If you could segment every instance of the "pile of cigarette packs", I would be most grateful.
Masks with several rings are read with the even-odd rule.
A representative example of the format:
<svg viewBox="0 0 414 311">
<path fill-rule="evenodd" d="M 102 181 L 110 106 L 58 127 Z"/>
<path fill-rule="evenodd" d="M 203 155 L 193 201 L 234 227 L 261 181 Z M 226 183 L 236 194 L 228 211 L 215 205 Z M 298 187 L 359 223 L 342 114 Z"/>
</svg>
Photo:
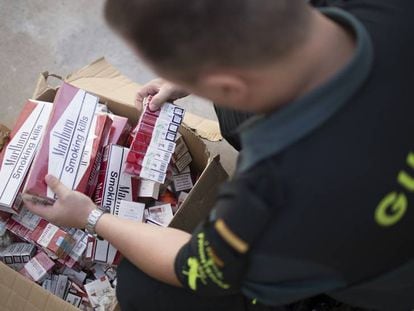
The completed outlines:
<svg viewBox="0 0 414 311">
<path fill-rule="evenodd" d="M 61 298 L 83 310 L 92 310 L 110 305 L 115 297 L 116 269 L 122 255 L 107 241 L 97 239 L 80 229 L 59 227 L 33 214 L 24 207 L 21 198 L 21 193 L 28 193 L 51 205 L 57 197 L 44 181 L 45 174 L 53 174 L 68 188 L 81 192 L 91 197 L 98 207 L 118 217 L 157 226 L 167 226 L 195 183 L 197 177 L 190 169 L 192 158 L 183 137 L 179 134 L 179 128 L 184 116 L 184 109 L 168 103 L 157 111 L 151 111 L 146 104 L 137 125 L 134 129 L 125 117 L 114 115 L 98 97 L 64 82 L 59 89 L 53 103 L 29 100 L 24 106 L 7 143 L 0 154 L 0 258 L 2 262 Z"/>
</svg>

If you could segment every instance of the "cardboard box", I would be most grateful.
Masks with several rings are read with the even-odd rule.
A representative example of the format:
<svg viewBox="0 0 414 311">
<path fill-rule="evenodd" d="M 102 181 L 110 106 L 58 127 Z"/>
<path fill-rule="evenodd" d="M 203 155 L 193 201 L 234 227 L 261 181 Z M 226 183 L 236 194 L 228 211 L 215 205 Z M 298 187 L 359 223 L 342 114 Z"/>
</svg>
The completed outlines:
<svg viewBox="0 0 414 311">
<path fill-rule="evenodd" d="M 215 201 L 215 197 L 220 183 L 226 180 L 228 176 L 220 164 L 218 155 L 211 159 L 204 143 L 197 134 L 188 128 L 182 126 L 179 131 L 183 136 L 193 159 L 190 170 L 200 173 L 200 177 L 174 217 L 169 226 L 191 232 L 199 222 L 207 216 Z M 64 80 L 75 86 L 96 94 L 105 102 L 113 113 L 127 117 L 131 124 L 136 124 L 139 114 L 136 110 L 134 102 L 139 85 L 129 80 L 123 76 L 103 59 L 100 59 L 71 75 Z M 0 299 L 4 310 L 36 310 L 65 311 L 79 310 L 48 292 L 40 286 L 28 280 L 2 263 L 0 263 Z M 40 75 L 33 98 L 45 101 L 53 101 L 56 93 L 56 89 L 48 85 L 47 80 L 49 73 L 45 72 Z M 217 138 L 219 134 L 214 129 L 218 125 L 210 122 L 198 122 L 192 124 L 198 133 L 208 133 L 207 137 Z M 194 116 L 187 112 L 183 122 L 186 124 L 186 119 L 192 121 Z M 203 127 L 205 123 L 209 126 Z"/>
</svg>

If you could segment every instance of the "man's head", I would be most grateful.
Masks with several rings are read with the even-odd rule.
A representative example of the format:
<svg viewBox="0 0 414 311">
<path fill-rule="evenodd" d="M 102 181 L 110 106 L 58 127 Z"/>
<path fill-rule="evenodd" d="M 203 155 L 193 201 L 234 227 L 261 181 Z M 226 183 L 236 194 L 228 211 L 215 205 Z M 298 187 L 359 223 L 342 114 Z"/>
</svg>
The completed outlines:
<svg viewBox="0 0 414 311">
<path fill-rule="evenodd" d="M 248 72 L 262 68 L 286 58 L 293 50 L 297 50 L 307 37 L 311 12 L 304 0 L 222 0 L 218 1 L 206 0 L 107 0 L 105 14 L 110 24 L 128 40 L 140 55 L 159 74 L 167 79 L 185 86 L 191 91 L 218 101 L 227 102 L 232 106 L 240 102 L 239 108 L 244 108 L 241 102 L 247 100 L 247 90 L 243 89 L 250 81 L 244 81 L 241 72 Z"/>
</svg>

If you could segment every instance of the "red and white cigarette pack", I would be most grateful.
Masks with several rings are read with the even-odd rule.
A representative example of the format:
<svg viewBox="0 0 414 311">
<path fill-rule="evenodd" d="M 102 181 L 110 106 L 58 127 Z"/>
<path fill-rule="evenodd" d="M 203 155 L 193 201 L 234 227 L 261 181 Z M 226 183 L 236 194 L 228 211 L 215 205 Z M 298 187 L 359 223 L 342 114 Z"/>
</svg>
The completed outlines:
<svg viewBox="0 0 414 311">
<path fill-rule="evenodd" d="M 11 218 L 7 221 L 6 226 L 7 230 L 9 230 L 9 231 L 23 240 L 29 242 L 33 242 L 31 238 L 32 232 L 31 230 L 17 222 Z"/>
<path fill-rule="evenodd" d="M 133 202 L 138 200 L 139 180 L 133 177 L 125 172 L 126 159 L 128 155 L 129 149 L 127 148 L 115 145 L 110 145 L 105 148 L 104 156 L 99 177 L 98 185 L 94 197 L 95 203 L 115 216 L 119 216 L 121 205 L 123 201 Z M 114 264 L 118 262 L 120 255 L 115 248 L 106 241 L 93 240 L 93 249 L 89 252 L 93 261 Z"/>
<path fill-rule="evenodd" d="M 111 131 L 109 137 L 108 143 L 110 144 L 114 144 L 122 146 L 126 145 L 129 134 L 131 132 L 132 128 L 130 124 L 128 123 L 128 119 L 124 117 L 116 115 L 110 114 L 109 116 L 112 120 L 112 124 Z"/>
<path fill-rule="evenodd" d="M 127 148 L 116 145 L 110 145 L 105 148 L 103 160 L 99 176 L 98 185 L 94 197 L 95 203 L 114 215 L 118 215 L 119 204 L 120 204 L 122 200 L 131 201 L 137 201 L 139 188 L 139 180 L 126 173 L 125 172 L 126 159 L 128 155 L 129 149 Z"/>
<path fill-rule="evenodd" d="M 18 214 L 13 214 L 12 219 L 23 226 L 32 231 L 37 227 L 42 219 L 42 218 L 32 213 L 28 210 L 26 208 L 22 208 Z"/>
<path fill-rule="evenodd" d="M 68 255 L 68 258 L 64 263 L 67 267 L 72 268 L 77 264 L 79 263 L 82 258 L 82 257 L 86 250 L 88 238 L 88 235 L 82 230 L 71 228 L 73 229 L 69 229 L 68 234 L 70 234 L 75 241 L 74 247 L 72 249 Z"/>
<path fill-rule="evenodd" d="M 94 165 L 96 155 L 102 145 L 101 140 L 106 141 L 111 127 L 111 119 L 105 114 L 97 113 L 99 97 L 63 82 L 55 98 L 52 113 L 40 148 L 35 158 L 26 183 L 25 191 L 31 194 L 54 199 L 55 195 L 51 189 L 47 187 L 44 178 L 47 173 L 55 176 L 70 189 L 75 189 L 82 192 L 86 192 L 88 188 L 89 175 Z"/>
<path fill-rule="evenodd" d="M 40 144 L 52 111 L 52 103 L 28 100 L 25 105 L 19 116 L 11 135 L 11 139 L 8 144 L 3 150 L 0 155 L 0 210 L 12 213 L 18 213 L 22 201 L 18 199 L 18 195 L 22 191 L 27 175 Z"/>
<path fill-rule="evenodd" d="M 182 122 L 185 110 L 171 103 L 166 103 L 157 111 L 151 111 L 147 105 L 146 105 L 135 130 L 136 134 L 131 145 L 131 149 L 128 155 L 127 162 L 126 171 L 130 174 L 160 183 L 164 183 L 168 167 L 175 148 L 175 141 L 179 127 Z"/>
<path fill-rule="evenodd" d="M 50 251 L 59 258 L 65 260 L 74 247 L 76 242 L 70 234 L 64 231 L 58 227 L 50 223 L 45 220 L 42 220 L 34 231 L 30 235 L 31 239 L 46 250 Z"/>
<path fill-rule="evenodd" d="M 39 252 L 37 255 L 24 265 L 23 269 L 19 272 L 23 275 L 36 282 L 40 282 L 46 277 L 48 272 L 53 268 L 55 264 L 53 260 L 52 260 L 43 252 Z"/>
</svg>

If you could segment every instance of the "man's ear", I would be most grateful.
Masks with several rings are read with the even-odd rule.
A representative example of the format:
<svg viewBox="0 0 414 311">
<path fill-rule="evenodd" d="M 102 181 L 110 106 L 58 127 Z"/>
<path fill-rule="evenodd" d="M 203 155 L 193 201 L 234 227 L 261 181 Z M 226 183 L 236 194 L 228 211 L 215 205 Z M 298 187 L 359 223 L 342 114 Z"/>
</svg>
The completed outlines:
<svg viewBox="0 0 414 311">
<path fill-rule="evenodd" d="M 245 80 L 241 77 L 233 74 L 210 73 L 203 76 L 198 80 L 199 84 L 209 95 L 209 97 L 213 97 L 217 102 L 230 103 L 228 104 L 245 102 L 248 95 L 248 86 Z"/>
</svg>

